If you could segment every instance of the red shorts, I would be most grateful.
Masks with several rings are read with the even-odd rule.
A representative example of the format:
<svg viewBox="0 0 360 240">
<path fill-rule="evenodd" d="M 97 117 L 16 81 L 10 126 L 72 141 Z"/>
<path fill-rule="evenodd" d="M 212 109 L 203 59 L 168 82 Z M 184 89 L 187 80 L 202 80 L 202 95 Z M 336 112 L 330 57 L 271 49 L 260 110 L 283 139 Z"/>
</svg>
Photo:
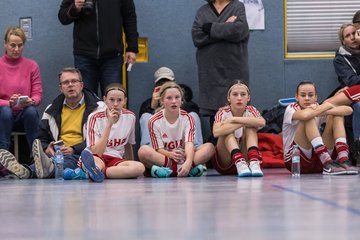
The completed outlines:
<svg viewBox="0 0 360 240">
<path fill-rule="evenodd" d="M 105 168 L 111 167 L 120 164 L 120 163 L 125 161 L 124 159 L 111 156 L 106 155 L 102 155 L 101 157 L 95 154 L 95 156 L 96 156 L 100 158 L 101 158 L 105 165 Z"/>
<path fill-rule="evenodd" d="M 301 150 L 301 148 L 299 148 L 300 154 L 300 170 L 302 174 L 315 173 L 322 173 L 323 171 L 323 165 L 321 161 L 316 155 L 313 148 L 312 153 L 312 157 L 309 159 Z M 292 160 L 289 161 L 285 162 L 285 166 L 290 172 L 291 170 Z M 336 159 L 336 153 L 334 150 L 332 156 L 332 159 Z"/>
<path fill-rule="evenodd" d="M 344 93 L 351 101 L 356 102 L 360 101 L 360 85 L 357 85 L 353 86 L 343 91 Z"/>
<path fill-rule="evenodd" d="M 237 173 L 236 165 L 231 161 L 230 165 L 229 166 L 225 168 L 220 165 L 217 150 L 216 151 L 216 152 L 212 158 L 211 159 L 213 168 L 222 175 L 236 175 Z"/>
</svg>

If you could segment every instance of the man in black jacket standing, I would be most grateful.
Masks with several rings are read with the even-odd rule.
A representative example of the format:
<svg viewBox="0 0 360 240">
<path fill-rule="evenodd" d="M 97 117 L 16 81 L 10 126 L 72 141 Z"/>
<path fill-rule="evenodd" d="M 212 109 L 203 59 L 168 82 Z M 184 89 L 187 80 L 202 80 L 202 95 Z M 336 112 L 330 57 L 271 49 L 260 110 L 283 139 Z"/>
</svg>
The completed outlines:
<svg viewBox="0 0 360 240">
<path fill-rule="evenodd" d="M 138 51 L 138 43 L 137 20 L 135 9 L 134 0 L 62 0 L 58 14 L 58 18 L 63 25 L 74 23 L 73 36 L 73 50 L 75 66 L 81 71 L 84 81 L 85 87 L 98 94 L 98 86 L 100 82 L 101 93 L 103 96 L 105 87 L 110 83 L 121 82 L 122 76 L 122 66 L 124 62 L 133 65 L 136 61 L 136 54 Z M 124 30 L 127 47 L 124 57 L 124 44 L 122 36 L 122 30 Z"/>
</svg>

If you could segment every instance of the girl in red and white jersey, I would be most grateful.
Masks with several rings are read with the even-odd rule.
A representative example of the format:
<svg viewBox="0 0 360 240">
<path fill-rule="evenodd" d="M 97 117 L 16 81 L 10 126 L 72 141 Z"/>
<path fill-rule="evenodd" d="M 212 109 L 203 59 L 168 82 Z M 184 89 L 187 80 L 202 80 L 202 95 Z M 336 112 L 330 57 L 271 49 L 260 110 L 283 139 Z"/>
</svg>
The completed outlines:
<svg viewBox="0 0 360 240">
<path fill-rule="evenodd" d="M 119 83 L 113 83 L 108 85 L 105 91 L 104 101 L 107 107 L 101 111 L 93 113 L 89 116 L 87 126 L 87 146 L 94 155 L 82 154 L 82 161 L 84 166 L 89 174 L 90 178 L 95 181 L 101 180 L 101 177 L 97 177 L 103 173 L 106 178 L 135 178 L 142 175 L 145 169 L 142 163 L 133 160 L 134 158 L 132 144 L 135 144 L 135 124 L 136 118 L 134 113 L 122 107 L 126 102 L 126 94 Z"/>
<path fill-rule="evenodd" d="M 331 103 L 327 101 L 320 105 L 317 102 L 317 93 L 314 83 L 308 81 L 304 81 L 298 84 L 296 95 L 296 103 L 291 104 L 286 108 L 283 121 L 283 133 L 284 155 L 285 165 L 287 169 L 291 171 L 291 158 L 295 143 L 299 146 L 300 154 L 300 159 L 301 173 L 320 173 L 333 175 L 344 174 L 357 174 L 357 169 L 351 166 L 348 156 L 348 146 L 346 142 L 346 137 L 344 125 L 344 116 L 352 114 L 352 109 L 347 106 L 335 106 Z M 320 133 L 321 124 L 327 122 L 322 135 Z"/>
<path fill-rule="evenodd" d="M 202 144 L 198 148 L 194 149 L 194 139 L 195 127 L 193 118 L 185 111 L 180 109 L 182 103 L 183 91 L 175 82 L 167 82 L 160 88 L 160 101 L 162 108 L 150 118 L 148 126 L 151 140 L 151 146 L 144 145 L 139 149 L 138 154 L 140 160 L 151 172 L 151 177 L 172 177 L 201 176 L 204 170 L 202 165 L 210 159 L 214 153 L 214 149 L 211 143 Z"/>
<path fill-rule="evenodd" d="M 215 158 L 213 158 L 213 166 L 220 174 L 238 174 L 239 177 L 245 177 L 249 176 L 260 177 L 264 176 L 260 167 L 261 155 L 258 149 L 258 143 L 257 130 L 265 125 L 265 120 L 260 114 L 256 108 L 248 104 L 250 101 L 250 91 L 246 84 L 239 80 L 235 80 L 229 87 L 227 97 L 228 105 L 219 109 L 215 116 L 215 122 L 213 128 L 213 135 L 218 138 L 216 149 L 217 154 Z M 243 153 L 247 153 L 247 161 L 243 154 Z"/>
</svg>

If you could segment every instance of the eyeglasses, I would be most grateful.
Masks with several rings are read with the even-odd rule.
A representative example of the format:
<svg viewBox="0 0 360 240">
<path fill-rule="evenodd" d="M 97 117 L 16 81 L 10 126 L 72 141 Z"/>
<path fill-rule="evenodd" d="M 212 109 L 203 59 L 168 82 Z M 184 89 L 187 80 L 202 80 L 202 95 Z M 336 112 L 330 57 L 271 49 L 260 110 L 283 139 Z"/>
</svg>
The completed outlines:
<svg viewBox="0 0 360 240">
<path fill-rule="evenodd" d="M 70 85 L 70 82 L 72 86 L 73 84 L 74 85 L 83 81 L 79 80 L 80 79 L 71 79 L 69 80 L 65 80 L 60 82 L 60 85 L 65 86 L 66 86 Z"/>
</svg>

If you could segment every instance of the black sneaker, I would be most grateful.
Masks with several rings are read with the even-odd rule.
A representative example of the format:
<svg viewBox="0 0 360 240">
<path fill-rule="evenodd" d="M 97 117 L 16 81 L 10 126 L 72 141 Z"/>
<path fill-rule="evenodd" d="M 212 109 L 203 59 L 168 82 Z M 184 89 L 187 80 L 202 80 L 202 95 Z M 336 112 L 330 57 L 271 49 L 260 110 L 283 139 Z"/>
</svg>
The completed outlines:
<svg viewBox="0 0 360 240">
<path fill-rule="evenodd" d="M 348 175 L 357 175 L 359 171 L 358 167 L 354 166 L 353 167 L 350 161 L 351 160 L 347 160 L 342 163 L 338 162 L 338 163 L 341 167 L 345 169 Z"/>
</svg>

